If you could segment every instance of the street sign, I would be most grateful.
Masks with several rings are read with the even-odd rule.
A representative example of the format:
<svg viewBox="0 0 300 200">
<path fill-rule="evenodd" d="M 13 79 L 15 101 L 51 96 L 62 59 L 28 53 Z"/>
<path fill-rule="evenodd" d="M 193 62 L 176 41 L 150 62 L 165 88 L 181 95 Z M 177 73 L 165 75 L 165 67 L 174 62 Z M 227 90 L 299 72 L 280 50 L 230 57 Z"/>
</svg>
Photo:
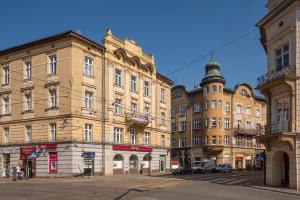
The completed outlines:
<svg viewBox="0 0 300 200">
<path fill-rule="evenodd" d="M 265 162 L 265 158 L 264 158 L 263 154 L 258 154 L 256 158 L 257 161 L 261 162 Z"/>
<path fill-rule="evenodd" d="M 94 158 L 95 156 L 95 152 L 83 152 L 81 156 L 81 157 L 86 158 Z"/>
<path fill-rule="evenodd" d="M 33 152 L 35 151 L 31 152 L 30 152 L 29 156 L 32 158 L 37 158 L 38 157 L 37 152 Z"/>
</svg>

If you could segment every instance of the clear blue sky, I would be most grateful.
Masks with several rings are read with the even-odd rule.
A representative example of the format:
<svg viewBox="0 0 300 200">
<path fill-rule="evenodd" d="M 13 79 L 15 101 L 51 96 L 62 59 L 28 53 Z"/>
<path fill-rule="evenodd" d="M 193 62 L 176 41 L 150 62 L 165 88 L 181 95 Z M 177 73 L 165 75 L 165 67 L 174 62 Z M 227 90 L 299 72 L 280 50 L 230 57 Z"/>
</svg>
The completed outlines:
<svg viewBox="0 0 300 200">
<path fill-rule="evenodd" d="M 0 18 L 2 22 L 0 32 L 0 49 L 3 49 L 68 30 L 76 30 L 96 41 L 101 41 L 107 28 L 111 28 L 114 34 L 122 38 L 134 39 L 148 53 L 154 53 L 159 73 L 168 75 L 176 69 L 195 59 L 200 57 L 255 28 L 256 23 L 267 11 L 265 7 L 266 0 L 155 0 L 128 0 L 118 1 L 80 0 L 76 1 L 58 0 L 45 1 L 35 0 L 9 0 L 1 3 Z M 246 37 L 216 53 L 215 58 L 221 65 L 222 72 L 227 81 L 227 86 L 231 87 L 240 82 L 247 82 L 255 87 L 257 77 L 266 72 L 266 55 L 259 41 L 259 32 L 256 31 Z M 199 82 L 203 78 L 205 64 L 209 62 L 209 56 L 170 76 L 177 84 L 185 84 L 189 89 L 193 87 L 194 81 Z"/>
</svg>

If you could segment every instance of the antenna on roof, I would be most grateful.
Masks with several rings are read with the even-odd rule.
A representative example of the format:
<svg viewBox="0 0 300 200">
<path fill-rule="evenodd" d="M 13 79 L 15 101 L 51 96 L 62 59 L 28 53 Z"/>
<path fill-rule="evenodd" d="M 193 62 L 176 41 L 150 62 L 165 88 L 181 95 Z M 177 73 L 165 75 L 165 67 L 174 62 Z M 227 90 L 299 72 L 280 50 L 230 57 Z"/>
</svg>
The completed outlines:
<svg viewBox="0 0 300 200">
<path fill-rule="evenodd" d="M 214 60 L 214 52 L 212 52 L 214 51 L 210 52 L 211 58 L 211 62 L 215 61 Z"/>
</svg>

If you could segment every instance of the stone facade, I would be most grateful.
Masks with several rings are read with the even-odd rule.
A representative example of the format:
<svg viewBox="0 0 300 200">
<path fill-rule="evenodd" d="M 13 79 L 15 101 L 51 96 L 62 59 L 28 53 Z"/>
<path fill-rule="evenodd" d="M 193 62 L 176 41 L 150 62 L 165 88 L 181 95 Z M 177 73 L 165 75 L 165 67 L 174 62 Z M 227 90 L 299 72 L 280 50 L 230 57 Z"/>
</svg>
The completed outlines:
<svg viewBox="0 0 300 200">
<path fill-rule="evenodd" d="M 132 41 L 115 39 L 110 30 L 101 45 L 73 31 L 69 31 L 64 33 L 0 51 L 1 80 L 2 84 L 0 89 L 1 103 L 0 130 L 0 167 L 7 170 L 8 175 L 12 166 L 19 166 L 25 170 L 32 177 L 63 176 L 113 174 L 113 160 L 116 153 L 115 148 L 125 148 L 124 158 L 124 174 L 127 170 L 128 162 L 127 153 L 138 159 L 132 162 L 139 171 L 143 162 L 142 153 L 147 154 L 147 161 L 151 162 L 149 168 L 153 171 L 157 171 L 161 163 L 163 171 L 170 169 L 169 148 L 170 131 L 168 121 L 170 106 L 170 97 L 172 81 L 156 72 L 154 57 L 144 54 L 138 46 Z M 145 97 L 142 92 L 129 93 L 131 86 L 131 81 L 127 79 L 131 73 L 136 75 L 141 91 L 143 87 L 143 81 L 147 79 L 149 84 L 149 95 Z M 116 76 L 114 69 L 117 65 L 123 71 L 122 84 L 119 88 L 114 86 Z M 120 105 L 122 111 L 119 116 L 115 114 L 115 98 L 117 94 L 123 101 Z M 129 113 L 130 99 L 138 105 L 135 113 Z M 136 141 L 130 141 L 129 136 L 130 129 L 136 129 Z M 116 140 L 115 126 L 124 130 L 120 136 L 121 140 Z M 144 109 L 145 104 L 149 105 L 149 115 L 145 116 Z M 127 58 L 118 59 L 124 52 Z M 163 87 L 163 101 L 160 99 Z M 164 113 L 164 120 L 159 114 Z M 147 138 L 143 139 L 145 130 Z M 115 147 L 116 142 L 119 146 Z"/>
<path fill-rule="evenodd" d="M 220 65 L 213 61 L 206 65 L 206 74 L 201 83 L 200 86 L 188 92 L 184 86 L 176 86 L 172 88 L 172 140 L 172 160 L 178 161 L 182 165 L 184 159 L 186 164 L 193 164 L 200 160 L 207 159 L 216 160 L 216 164 L 228 163 L 232 164 L 233 168 L 242 169 L 246 168 L 259 167 L 255 159 L 257 154 L 262 152 L 264 147 L 256 142 L 255 136 L 261 133 L 261 127 L 265 126 L 266 112 L 265 102 L 262 98 L 255 96 L 252 88 L 249 84 L 243 83 L 236 85 L 234 89 L 225 88 L 225 81 L 220 72 Z"/>
<path fill-rule="evenodd" d="M 293 188 L 300 189 L 300 150 L 299 146 L 300 142 L 299 138 L 300 126 L 300 109 L 299 111 L 300 101 L 299 97 L 300 91 L 300 83 L 299 76 L 300 72 L 299 57 L 299 38 L 300 2 L 295 0 L 289 0 L 285 1 L 279 0 L 271 0 L 266 4 L 270 11 L 257 24 L 261 32 L 261 42 L 266 52 L 268 60 L 267 73 L 259 77 L 258 88 L 265 96 L 267 100 L 267 119 L 266 134 L 258 139 L 264 143 L 267 149 L 266 155 L 267 159 L 267 184 L 274 186 L 287 186 Z"/>
</svg>

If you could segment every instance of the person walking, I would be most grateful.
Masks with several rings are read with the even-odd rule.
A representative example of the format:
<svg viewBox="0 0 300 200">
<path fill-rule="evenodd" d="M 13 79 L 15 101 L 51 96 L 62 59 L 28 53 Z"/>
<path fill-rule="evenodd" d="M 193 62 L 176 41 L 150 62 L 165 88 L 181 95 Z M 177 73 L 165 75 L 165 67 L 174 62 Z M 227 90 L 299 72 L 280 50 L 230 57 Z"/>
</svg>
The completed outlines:
<svg viewBox="0 0 300 200">
<path fill-rule="evenodd" d="M 18 166 L 16 167 L 17 173 L 17 179 L 20 180 L 20 167 Z"/>
<path fill-rule="evenodd" d="M 17 168 L 15 167 L 13 167 L 12 172 L 12 181 L 18 181 L 16 180 L 17 172 Z"/>
</svg>

